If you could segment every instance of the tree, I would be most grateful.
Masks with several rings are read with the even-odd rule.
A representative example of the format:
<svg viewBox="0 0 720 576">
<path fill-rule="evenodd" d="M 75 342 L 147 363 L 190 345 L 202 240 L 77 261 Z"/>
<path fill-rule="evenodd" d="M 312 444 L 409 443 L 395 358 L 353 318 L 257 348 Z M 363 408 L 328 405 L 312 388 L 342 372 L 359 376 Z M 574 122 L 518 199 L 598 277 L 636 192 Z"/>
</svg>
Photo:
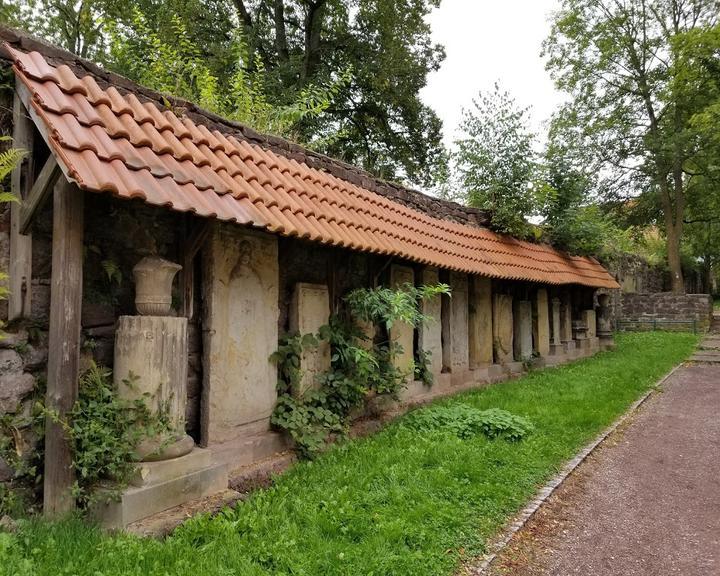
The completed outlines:
<svg viewBox="0 0 720 576">
<path fill-rule="evenodd" d="M 128 74 L 127 62 L 109 55 L 106 35 L 96 33 L 95 24 L 104 21 L 132 27 L 133 8 L 138 8 L 159 40 L 172 47 L 176 39 L 174 20 L 178 20 L 187 32 L 189 41 L 201 50 L 201 59 L 219 81 L 221 93 L 228 88 L 225 81 L 234 75 L 236 63 L 234 38 L 239 31 L 246 43 L 245 73 L 254 74 L 262 68 L 264 96 L 270 105 L 291 106 L 309 86 L 329 86 L 351 71 L 352 77 L 342 87 L 322 115 L 304 117 L 294 129 L 303 142 L 313 142 L 320 151 L 358 165 L 382 177 L 429 185 L 444 168 L 441 120 L 418 97 L 429 72 L 437 70 L 445 54 L 441 46 L 432 44 L 427 16 L 440 0 L 117 0 L 85 0 L 81 3 L 57 0 L 32 0 L 33 9 L 25 11 L 24 24 L 32 31 L 45 36 L 71 50 L 93 58 L 121 74 Z M 27 0 L 14 0 L 14 4 L 31 5 Z"/>
<path fill-rule="evenodd" d="M 623 187 L 627 195 L 648 194 L 656 198 L 663 220 L 673 292 L 684 292 L 680 248 L 690 180 L 697 175 L 696 159 L 704 154 L 704 144 L 694 123 L 696 117 L 713 104 L 714 90 L 709 88 L 717 83 L 701 58 L 697 58 L 698 36 L 703 38 L 705 54 L 717 56 L 714 32 L 717 28 L 718 1 L 707 0 L 563 0 L 561 9 L 555 14 L 551 32 L 544 45 L 544 52 L 549 58 L 547 66 L 559 87 L 572 95 L 571 107 L 579 125 L 583 127 L 584 146 L 594 156 L 597 166 L 615 186 L 606 186 L 606 192 Z"/>
<path fill-rule="evenodd" d="M 535 136 L 528 127 L 528 109 L 521 109 L 508 92 L 502 91 L 497 84 L 492 92 L 479 94 L 471 109 L 464 109 L 460 126 L 463 135 L 454 142 L 456 150 L 452 155 L 452 166 L 460 188 L 462 200 L 470 206 L 491 210 L 493 226 L 501 231 L 520 236 L 528 235 L 529 226 L 525 218 L 535 213 L 537 207 L 534 188 L 537 164 L 534 150 Z"/>
</svg>

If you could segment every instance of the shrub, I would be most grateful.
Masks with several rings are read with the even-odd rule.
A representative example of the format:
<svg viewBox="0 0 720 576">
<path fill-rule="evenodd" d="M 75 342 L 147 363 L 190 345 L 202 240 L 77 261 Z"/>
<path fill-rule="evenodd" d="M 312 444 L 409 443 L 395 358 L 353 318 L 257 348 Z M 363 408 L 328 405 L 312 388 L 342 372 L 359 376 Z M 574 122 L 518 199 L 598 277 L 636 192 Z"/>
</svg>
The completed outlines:
<svg viewBox="0 0 720 576">
<path fill-rule="evenodd" d="M 526 437 L 533 429 L 531 422 L 525 418 L 497 408 L 492 408 L 485 410 L 480 410 L 465 404 L 454 404 L 450 405 L 441 405 L 415 411 L 409 414 L 402 422 L 401 426 L 420 432 L 450 432 L 462 439 L 467 439 L 481 433 L 490 438 L 502 438 L 512 441 L 519 441 Z"/>
</svg>

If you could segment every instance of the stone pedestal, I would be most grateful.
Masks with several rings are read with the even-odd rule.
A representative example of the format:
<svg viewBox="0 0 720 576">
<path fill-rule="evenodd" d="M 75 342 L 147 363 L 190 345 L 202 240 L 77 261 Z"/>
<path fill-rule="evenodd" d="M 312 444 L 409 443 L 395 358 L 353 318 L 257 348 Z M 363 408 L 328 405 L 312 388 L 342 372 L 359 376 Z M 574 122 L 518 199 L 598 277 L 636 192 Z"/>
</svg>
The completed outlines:
<svg viewBox="0 0 720 576">
<path fill-rule="evenodd" d="M 401 371 L 408 374 L 408 380 L 413 380 L 413 368 L 414 364 L 413 351 L 414 327 L 404 322 L 395 322 L 390 330 L 390 337 L 394 345 L 399 345 L 403 351 L 395 356 L 395 366 Z M 390 284 L 393 289 L 401 289 L 403 285 L 414 286 L 414 272 L 412 268 L 404 266 L 392 265 L 390 271 Z"/>
<path fill-rule="evenodd" d="M 429 354 L 430 369 L 436 381 L 442 370 L 442 356 L 441 297 L 439 295 L 431 299 L 421 302 L 422 313 L 432 319 L 418 328 L 419 332 L 418 337 L 418 344 L 419 348 Z M 439 283 L 439 275 L 437 269 L 426 268 L 421 271 L 421 283 L 425 285 L 435 285 Z"/>
<path fill-rule="evenodd" d="M 268 359 L 278 346 L 278 284 L 279 280 L 277 237 L 252 231 L 233 225 L 216 224 L 203 252 L 203 294 L 204 298 L 203 321 L 203 376 L 201 434 L 203 442 L 208 445 L 230 441 L 246 437 L 251 427 L 253 434 L 269 430 L 269 419 L 277 399 L 276 389 L 277 371 L 276 365 Z"/>
<path fill-rule="evenodd" d="M 513 307 L 513 341 L 514 359 L 520 363 L 531 358 L 533 354 L 532 337 L 532 305 L 530 301 L 515 301 Z"/>
<path fill-rule="evenodd" d="M 548 298 L 547 290 L 543 288 L 537 290 L 533 317 L 533 333 L 536 350 L 538 354 L 542 357 L 548 356 L 550 352 L 550 324 Z"/>
<path fill-rule="evenodd" d="M 471 369 L 493 364 L 492 306 L 491 279 L 475 276 L 471 278 L 469 300 L 469 364 Z"/>
<path fill-rule="evenodd" d="M 451 371 L 453 375 L 453 384 L 463 384 L 467 376 L 469 365 L 468 326 L 468 279 L 466 274 L 451 273 L 451 282 L 452 296 L 450 300 L 451 315 L 449 332 L 451 351 Z"/>
<path fill-rule="evenodd" d="M 504 364 L 513 361 L 513 315 L 512 296 L 501 294 L 493 294 L 493 334 L 494 354 L 495 362 L 499 364 Z"/>
<path fill-rule="evenodd" d="M 189 452 L 195 444 L 185 433 L 185 412 L 187 397 L 187 319 L 164 316 L 120 316 L 115 339 L 114 378 L 120 397 L 130 400 L 142 399 L 152 411 L 158 414 L 163 413 L 172 424 L 172 431 L 158 437 L 143 440 L 138 450 L 140 460 L 160 460 L 177 457 Z"/>
<path fill-rule="evenodd" d="M 290 332 L 302 335 L 311 334 L 317 334 L 320 328 L 328 323 L 330 314 L 330 303 L 328 286 L 316 284 L 299 283 L 295 285 L 290 307 L 289 322 Z M 302 376 L 299 390 L 293 391 L 298 395 L 302 395 L 306 390 L 318 387 L 317 376 L 330 369 L 330 344 L 326 341 L 319 341 L 318 347 L 304 350 L 301 359 Z"/>
</svg>

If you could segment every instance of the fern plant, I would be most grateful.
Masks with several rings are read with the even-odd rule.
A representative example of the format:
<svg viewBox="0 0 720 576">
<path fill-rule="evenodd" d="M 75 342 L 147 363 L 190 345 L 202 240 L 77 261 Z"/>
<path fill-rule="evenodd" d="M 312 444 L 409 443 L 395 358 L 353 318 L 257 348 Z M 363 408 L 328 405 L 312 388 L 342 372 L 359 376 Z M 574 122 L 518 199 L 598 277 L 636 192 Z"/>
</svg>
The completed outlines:
<svg viewBox="0 0 720 576">
<path fill-rule="evenodd" d="M 25 150 L 14 148 L 10 148 L 0 153 L 0 203 L 17 202 L 18 200 L 15 195 L 6 190 L 6 184 L 10 174 L 26 154 Z M 6 283 L 8 277 L 6 272 L 0 271 L 0 300 L 6 299 L 9 293 Z M 11 138 L 7 136 L 0 136 L 0 142 L 10 142 Z M 3 324 L 0 320 L 0 338 L 3 338 Z"/>
</svg>

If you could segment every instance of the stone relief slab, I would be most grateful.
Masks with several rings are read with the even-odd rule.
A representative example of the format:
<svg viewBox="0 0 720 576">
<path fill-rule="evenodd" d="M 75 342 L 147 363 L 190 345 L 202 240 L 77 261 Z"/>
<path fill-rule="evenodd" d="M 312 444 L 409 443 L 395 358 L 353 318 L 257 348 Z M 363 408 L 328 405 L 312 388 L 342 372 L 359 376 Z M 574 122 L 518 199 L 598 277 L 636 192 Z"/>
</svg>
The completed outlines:
<svg viewBox="0 0 720 576">
<path fill-rule="evenodd" d="M 327 285 L 302 283 L 296 283 L 290 306 L 290 333 L 309 334 L 317 334 L 321 326 L 327 324 L 330 316 L 330 299 Z M 317 387 L 317 376 L 330 368 L 330 344 L 326 341 L 320 341 L 318 347 L 304 351 L 301 360 L 301 366 L 303 373 L 300 389 L 294 392 L 301 394 L 310 388 Z"/>
</svg>

